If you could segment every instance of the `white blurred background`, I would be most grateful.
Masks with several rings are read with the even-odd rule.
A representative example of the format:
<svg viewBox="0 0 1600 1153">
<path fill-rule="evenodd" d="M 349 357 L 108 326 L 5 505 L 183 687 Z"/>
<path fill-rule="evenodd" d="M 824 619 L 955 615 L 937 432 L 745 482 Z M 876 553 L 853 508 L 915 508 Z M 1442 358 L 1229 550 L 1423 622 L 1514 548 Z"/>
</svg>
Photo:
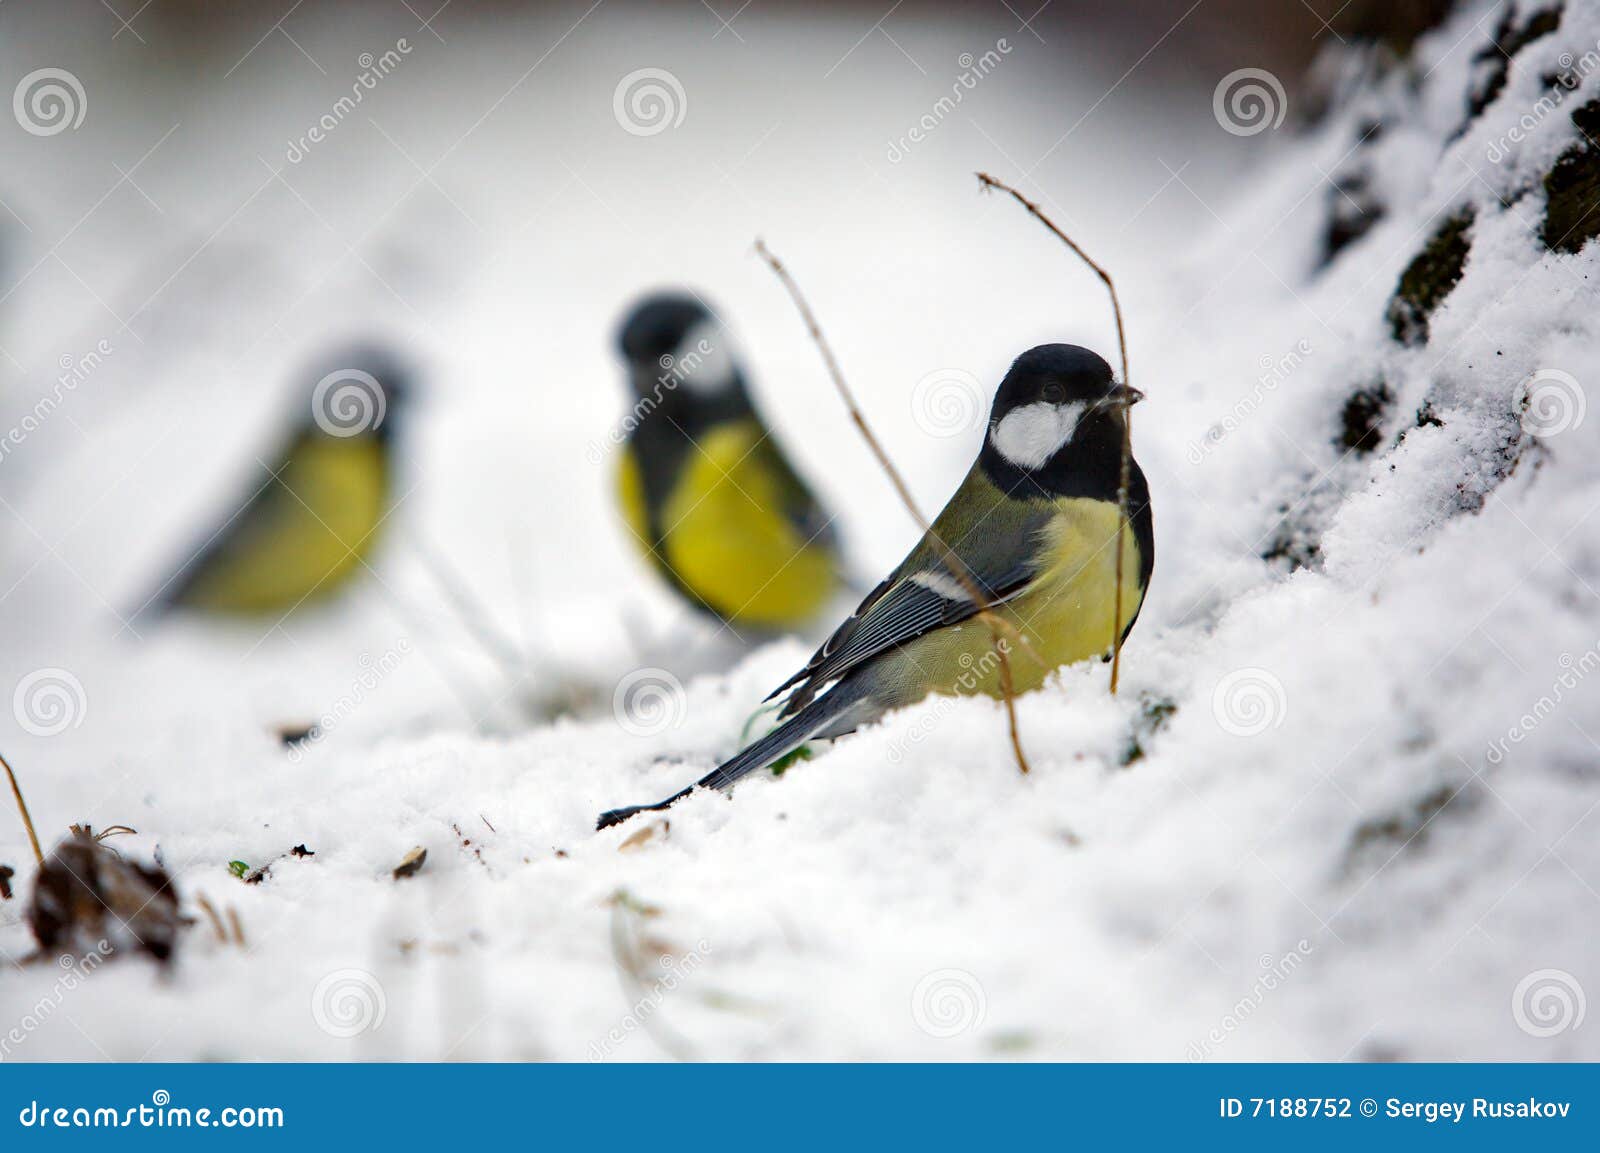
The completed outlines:
<svg viewBox="0 0 1600 1153">
<path fill-rule="evenodd" d="M 438 645 L 478 659 L 411 561 L 408 540 L 449 555 L 498 624 L 536 656 L 608 646 L 627 612 L 658 622 L 677 613 L 631 554 L 610 502 L 610 465 L 584 453 L 623 412 L 612 329 L 631 297 L 652 285 L 694 285 L 734 328 L 765 414 L 832 507 L 864 572 L 894 563 L 913 531 L 844 422 L 796 316 L 750 245 L 762 235 L 802 279 L 880 433 L 924 502 L 934 507 L 969 460 L 978 435 L 931 438 L 912 421 L 912 387 L 930 372 L 956 368 L 991 388 L 1016 352 L 1046 339 L 1114 347 L 1104 294 L 1011 206 L 976 194 L 975 168 L 1019 182 L 1123 277 L 1138 346 L 1141 298 L 1187 291 L 1165 254 L 1210 223 L 1235 171 L 1262 143 L 1217 132 L 1209 94 L 1223 71 L 1268 60 L 1290 77 L 1328 34 L 1308 8 L 1246 4 L 1152 5 L 1113 20 L 1092 5 L 1050 4 L 1034 18 L 1007 4 L 784 7 L 613 3 L 517 7 L 457 0 L 434 12 L 405 2 L 134 6 L 81 1 L 0 11 L 0 71 L 10 88 L 38 67 L 64 68 L 82 84 L 75 126 L 44 136 L 0 123 L 0 428 L 17 426 L 69 361 L 109 346 L 90 374 L 0 462 L 1 635 L 17 676 L 63 648 L 121 633 L 125 655 L 155 639 L 124 621 L 232 504 L 304 400 L 306 363 L 347 337 L 387 340 L 421 365 L 424 397 L 402 443 L 404 494 L 374 565 L 416 613 L 438 618 Z M 619 82 L 638 69 L 665 69 L 678 84 L 656 133 L 630 132 L 615 112 Z M 324 644 L 333 621 L 319 611 L 223 637 L 228 648 L 272 660 L 285 643 Z M 394 63 L 318 143 L 305 138 L 386 51 Z M 947 114 L 934 107 L 987 52 L 995 62 Z M 373 591 L 356 589 L 335 614 L 344 629 Z"/>
</svg>

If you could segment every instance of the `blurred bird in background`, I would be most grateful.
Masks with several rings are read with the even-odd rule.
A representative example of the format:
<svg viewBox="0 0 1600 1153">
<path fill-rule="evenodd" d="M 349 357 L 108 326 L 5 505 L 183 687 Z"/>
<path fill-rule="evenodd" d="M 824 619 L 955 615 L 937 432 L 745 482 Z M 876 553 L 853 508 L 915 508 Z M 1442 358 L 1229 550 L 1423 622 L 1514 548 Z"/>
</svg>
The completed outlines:
<svg viewBox="0 0 1600 1153">
<path fill-rule="evenodd" d="M 210 533 L 191 558 L 147 600 L 139 612 L 184 609 L 207 613 L 251 615 L 287 612 L 305 601 L 329 596 L 345 586 L 372 551 L 390 506 L 394 473 L 393 444 L 412 387 L 407 370 L 384 349 L 360 346 L 324 363 L 321 373 L 311 374 L 308 407 L 281 451 L 223 523 Z"/>
<path fill-rule="evenodd" d="M 700 610 L 730 625 L 774 632 L 803 628 L 843 586 L 838 541 L 829 515 L 786 458 L 751 403 L 742 369 L 732 354 L 724 327 L 695 296 L 665 291 L 645 297 L 628 314 L 618 335 L 634 403 L 618 470 L 618 492 L 626 522 L 647 559 L 678 593 Z"/>
<path fill-rule="evenodd" d="M 1059 666 L 1110 653 L 1115 615 L 1116 542 L 1122 517 L 1118 506 L 1125 413 L 1143 394 L 1116 382 L 1104 359 L 1076 345 L 1037 346 L 1016 359 L 997 391 L 983 448 L 973 466 L 923 539 L 799 671 L 768 698 L 792 690 L 779 715 L 784 722 L 690 787 L 657 804 L 613 810 L 599 817 L 600 829 L 619 823 L 641 811 L 664 809 L 699 787 L 724 788 L 815 738 L 836 738 L 933 693 L 1001 695 L 999 666 L 990 629 L 972 619 L 987 606 L 1029 644 L 1011 660 L 1015 692 L 1031 691 Z M 1136 462 L 1129 462 L 1130 531 L 1123 538 L 1122 636 L 1133 627 L 1153 570 L 1154 544 L 1148 485 Z M 960 559 L 987 603 L 976 605 L 962 579 L 948 566 L 941 542 Z"/>
</svg>

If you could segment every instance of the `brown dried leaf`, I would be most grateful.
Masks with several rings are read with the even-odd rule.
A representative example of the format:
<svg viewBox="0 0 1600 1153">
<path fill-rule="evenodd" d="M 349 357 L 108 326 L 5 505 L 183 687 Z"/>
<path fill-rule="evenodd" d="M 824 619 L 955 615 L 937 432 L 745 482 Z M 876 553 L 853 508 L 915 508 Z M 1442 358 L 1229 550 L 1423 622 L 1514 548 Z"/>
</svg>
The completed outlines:
<svg viewBox="0 0 1600 1153">
<path fill-rule="evenodd" d="M 636 851 L 655 838 L 659 831 L 661 840 L 665 840 L 670 830 L 670 820 L 662 820 L 648 825 L 640 829 L 622 841 L 618 846 L 618 852 L 627 852 Z"/>
<path fill-rule="evenodd" d="M 427 852 L 425 848 L 419 846 L 413 848 L 406 856 L 399 865 L 393 869 L 392 875 L 396 880 L 416 875 L 422 868 L 427 856 Z"/>
<path fill-rule="evenodd" d="M 170 876 L 159 865 L 144 866 L 128 860 L 101 845 L 86 828 L 59 842 L 37 873 L 26 917 L 41 950 L 47 953 L 106 951 L 142 951 L 163 962 L 171 958 L 183 920 L 180 914 L 178 896 Z"/>
</svg>

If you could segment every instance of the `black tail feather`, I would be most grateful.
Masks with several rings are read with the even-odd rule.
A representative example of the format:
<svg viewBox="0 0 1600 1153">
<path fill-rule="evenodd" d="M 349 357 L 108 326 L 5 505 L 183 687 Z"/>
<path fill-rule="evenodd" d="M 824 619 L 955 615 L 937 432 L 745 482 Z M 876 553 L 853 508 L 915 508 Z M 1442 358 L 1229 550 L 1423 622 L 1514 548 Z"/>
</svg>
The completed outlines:
<svg viewBox="0 0 1600 1153">
<path fill-rule="evenodd" d="M 628 807 L 611 810 L 601 814 L 596 825 L 598 831 L 621 824 L 642 812 L 651 811 L 663 811 L 676 802 L 694 791 L 694 786 L 680 791 L 664 801 L 654 804 Z"/>
<path fill-rule="evenodd" d="M 858 701 L 860 694 L 841 683 L 823 698 L 812 703 L 770 733 L 754 742 L 691 786 L 660 802 L 611 810 L 602 814 L 597 822 L 597 831 L 625 822 L 642 811 L 663 811 L 698 788 L 726 788 L 748 774 L 772 763 L 835 723 Z"/>
</svg>

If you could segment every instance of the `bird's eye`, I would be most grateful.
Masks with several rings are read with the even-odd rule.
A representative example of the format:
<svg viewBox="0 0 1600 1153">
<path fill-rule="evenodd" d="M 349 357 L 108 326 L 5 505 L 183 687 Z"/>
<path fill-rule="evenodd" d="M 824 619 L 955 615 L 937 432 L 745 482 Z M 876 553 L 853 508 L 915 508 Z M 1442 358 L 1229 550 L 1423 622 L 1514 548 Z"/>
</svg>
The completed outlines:
<svg viewBox="0 0 1600 1153">
<path fill-rule="evenodd" d="M 1042 391 L 1042 398 L 1046 403 L 1059 404 L 1065 400 L 1065 388 L 1060 382 L 1052 382 L 1045 385 Z"/>
</svg>

